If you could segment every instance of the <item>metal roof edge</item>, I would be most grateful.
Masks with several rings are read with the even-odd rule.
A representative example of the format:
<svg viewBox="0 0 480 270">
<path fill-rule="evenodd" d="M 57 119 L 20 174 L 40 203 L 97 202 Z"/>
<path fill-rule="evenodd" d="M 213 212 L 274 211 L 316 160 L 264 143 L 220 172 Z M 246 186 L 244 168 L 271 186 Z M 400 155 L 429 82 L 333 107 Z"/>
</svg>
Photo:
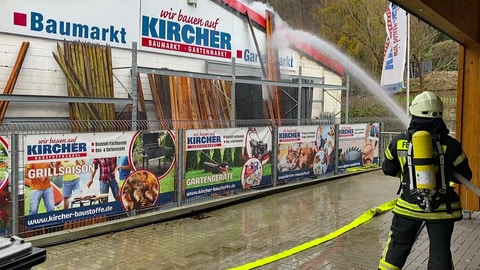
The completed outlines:
<svg viewBox="0 0 480 270">
<path fill-rule="evenodd" d="M 290 44 L 293 48 L 302 52 L 313 59 L 339 75 L 342 76 L 344 75 L 344 67 L 339 63 L 323 54 L 313 47 L 306 43 L 298 42 L 293 39 L 289 39 Z M 239 0 L 222 0 L 220 1 L 232 8 L 241 14 L 249 16 L 251 20 L 260 26 L 264 28 L 266 27 L 266 18 L 249 7 Z"/>
</svg>

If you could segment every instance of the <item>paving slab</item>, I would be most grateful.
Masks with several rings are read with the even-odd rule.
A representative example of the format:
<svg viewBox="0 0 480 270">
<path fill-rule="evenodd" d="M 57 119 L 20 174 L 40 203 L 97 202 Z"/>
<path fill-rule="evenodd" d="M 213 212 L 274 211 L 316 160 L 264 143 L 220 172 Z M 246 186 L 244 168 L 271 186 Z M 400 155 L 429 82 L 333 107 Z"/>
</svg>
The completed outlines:
<svg viewBox="0 0 480 270">
<path fill-rule="evenodd" d="M 309 186 L 283 192 L 207 212 L 200 218 L 186 217 L 48 247 L 46 263 L 33 267 L 33 270 L 56 269 L 229 269 L 245 265 L 260 259 L 273 256 L 319 238 L 350 224 L 353 220 L 366 211 L 397 198 L 398 179 L 386 176 L 379 170 L 347 176 Z M 376 269 L 389 229 L 392 213 L 388 211 L 329 241 L 295 253 L 285 258 L 256 267 L 258 269 Z M 456 270 L 467 270 L 480 269 L 480 236 L 480 217 L 478 212 L 473 212 L 470 218 L 456 223 L 452 243 L 452 249 Z M 428 255 L 428 236 L 425 228 L 420 234 L 411 253 L 404 269 L 427 269 L 426 262 Z"/>
</svg>

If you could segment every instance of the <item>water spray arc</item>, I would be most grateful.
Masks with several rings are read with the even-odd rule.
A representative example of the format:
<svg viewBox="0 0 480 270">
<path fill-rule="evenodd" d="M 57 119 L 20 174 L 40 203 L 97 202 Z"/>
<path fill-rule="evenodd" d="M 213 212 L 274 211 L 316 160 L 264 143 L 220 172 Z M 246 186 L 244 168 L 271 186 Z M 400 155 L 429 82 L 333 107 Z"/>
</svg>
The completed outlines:
<svg viewBox="0 0 480 270">
<path fill-rule="evenodd" d="M 383 89 L 380 85 L 371 78 L 365 71 L 334 47 L 321 39 L 303 31 L 298 30 L 294 31 L 291 30 L 286 32 L 288 40 L 302 40 L 309 41 L 320 51 L 344 64 L 345 68 L 350 75 L 356 77 L 371 93 L 375 95 L 381 100 L 385 102 L 386 107 L 392 111 L 400 120 L 406 129 L 409 124 L 409 116 Z M 467 180 L 458 173 L 454 173 L 455 178 L 461 183 L 480 196 L 480 189 Z"/>
<path fill-rule="evenodd" d="M 307 42 L 326 55 L 342 63 L 349 74 L 359 79 L 363 86 L 369 91 L 385 102 L 385 106 L 393 112 L 398 117 L 406 129 L 409 124 L 409 115 L 390 97 L 388 93 L 361 68 L 350 59 L 329 43 L 309 33 L 299 30 L 293 30 L 287 27 L 283 28 L 275 34 L 285 35 L 282 37 L 291 43 L 295 43 L 300 40 Z M 478 195 L 480 196 L 480 189 L 457 173 L 453 173 L 456 179 Z"/>
<path fill-rule="evenodd" d="M 329 43 L 309 33 L 299 30 L 293 30 L 285 26 L 283 29 L 276 32 L 279 34 L 284 35 L 285 40 L 287 40 L 291 43 L 295 43 L 299 40 L 306 42 L 313 46 L 319 51 L 343 64 L 347 73 L 359 80 L 365 88 L 384 102 L 386 107 L 397 116 L 406 129 L 407 128 L 410 120 L 408 115 L 382 87 L 375 81 L 360 67 L 350 59 Z M 480 196 L 480 189 L 459 174 L 458 173 L 454 173 L 455 178 L 473 192 Z"/>
<path fill-rule="evenodd" d="M 292 29 L 271 7 L 263 3 L 248 1 L 244 0 L 245 5 L 250 9 L 258 14 L 263 14 L 267 11 L 275 14 L 274 19 L 275 28 L 271 37 L 272 41 L 270 44 L 279 48 L 286 47 L 302 49 L 303 48 L 310 48 L 330 58 L 335 66 L 341 65 L 346 72 L 351 77 L 357 78 L 365 88 L 385 103 L 385 107 L 391 111 L 401 122 L 406 129 L 408 126 L 409 120 L 409 116 L 389 94 L 358 65 L 338 49 L 324 40 L 314 35 L 304 31 Z"/>
</svg>

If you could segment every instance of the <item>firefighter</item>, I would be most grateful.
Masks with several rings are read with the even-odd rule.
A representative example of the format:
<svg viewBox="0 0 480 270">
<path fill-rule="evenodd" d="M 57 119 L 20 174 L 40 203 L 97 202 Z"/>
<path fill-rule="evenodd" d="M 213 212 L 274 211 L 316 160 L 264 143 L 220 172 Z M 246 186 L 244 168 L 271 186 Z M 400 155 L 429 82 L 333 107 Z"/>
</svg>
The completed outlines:
<svg viewBox="0 0 480 270">
<path fill-rule="evenodd" d="M 400 177 L 401 182 L 398 193 L 400 195 L 393 210 L 393 217 L 387 241 L 379 263 L 378 269 L 401 269 L 404 265 L 415 241 L 423 226 L 427 227 L 430 244 L 429 250 L 428 269 L 453 269 L 453 264 L 450 247 L 454 226 L 454 222 L 462 219 L 462 206 L 458 195 L 454 189 L 453 183 L 458 181 L 450 176 L 453 171 L 457 172 L 467 179 L 471 179 L 472 173 L 466 156 L 462 149 L 460 142 L 449 136 L 449 132 L 442 118 L 443 112 L 443 103 L 437 95 L 429 91 L 425 91 L 416 96 L 413 100 L 409 108 L 411 119 L 407 130 L 393 139 L 385 150 L 385 158 L 382 164 L 382 169 L 385 175 Z M 416 185 L 418 175 L 425 174 L 425 165 L 430 168 L 435 189 L 430 193 L 421 192 Z M 433 147 L 416 146 L 412 141 L 413 135 L 420 131 L 431 135 Z M 418 156 L 425 149 L 432 149 L 431 158 L 415 159 L 415 152 L 416 148 Z M 422 171 L 418 170 L 420 165 L 423 165 Z M 419 172 L 415 173 L 416 167 Z"/>
</svg>

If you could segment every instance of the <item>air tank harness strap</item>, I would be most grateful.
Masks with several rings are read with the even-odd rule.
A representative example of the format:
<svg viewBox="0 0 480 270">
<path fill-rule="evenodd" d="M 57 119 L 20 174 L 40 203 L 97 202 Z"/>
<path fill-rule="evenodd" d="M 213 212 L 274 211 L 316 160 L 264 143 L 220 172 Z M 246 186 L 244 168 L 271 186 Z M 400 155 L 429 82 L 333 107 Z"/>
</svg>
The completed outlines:
<svg viewBox="0 0 480 270">
<path fill-rule="evenodd" d="M 448 214 L 452 214 L 451 205 L 451 197 L 449 185 L 447 187 L 447 180 L 445 176 L 445 165 L 444 152 L 441 144 L 440 144 L 439 140 L 435 140 L 440 164 L 441 180 L 442 186 L 439 192 L 447 195 L 446 209 Z"/>
<path fill-rule="evenodd" d="M 447 187 L 447 183 L 445 175 L 445 167 L 444 152 L 442 147 L 439 141 L 435 139 L 435 146 L 437 147 L 438 157 L 438 161 L 439 163 L 442 187 L 438 191 L 443 194 L 447 194 L 447 198 L 446 207 L 447 213 L 452 214 L 451 207 L 450 189 Z M 414 181 L 414 165 L 432 164 L 432 159 L 416 159 L 412 157 L 413 146 L 411 141 L 409 144 L 407 158 L 407 163 L 409 171 L 410 186 L 410 190 L 411 194 L 417 193 L 416 181 Z"/>
</svg>

